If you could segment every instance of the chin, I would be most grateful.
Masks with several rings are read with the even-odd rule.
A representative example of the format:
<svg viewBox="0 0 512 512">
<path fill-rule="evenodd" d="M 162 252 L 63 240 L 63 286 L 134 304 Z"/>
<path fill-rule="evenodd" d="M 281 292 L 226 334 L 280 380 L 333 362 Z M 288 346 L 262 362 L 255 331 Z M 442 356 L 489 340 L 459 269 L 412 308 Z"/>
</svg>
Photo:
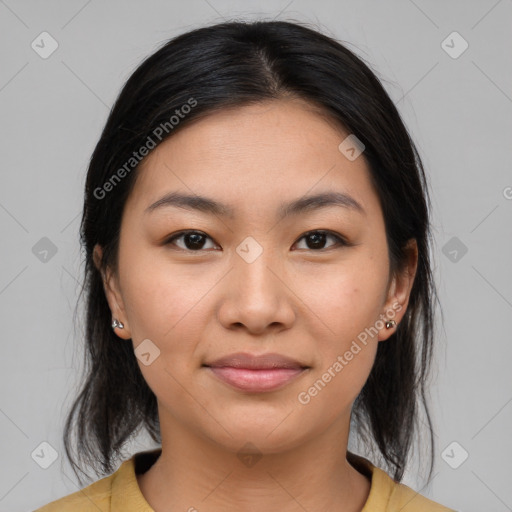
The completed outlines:
<svg viewBox="0 0 512 512">
<path fill-rule="evenodd" d="M 219 423 L 225 427 L 229 434 L 220 427 L 205 434 L 213 441 L 228 450 L 237 453 L 248 443 L 255 446 L 258 451 L 268 454 L 275 453 L 281 453 L 301 445 L 309 437 L 307 432 L 301 432 L 301 425 L 292 420 L 282 422 L 287 414 L 280 414 L 279 416 L 273 415 L 263 419 L 259 415 L 257 419 L 248 415 L 238 415 L 233 418 L 226 417 L 218 418 Z"/>
</svg>

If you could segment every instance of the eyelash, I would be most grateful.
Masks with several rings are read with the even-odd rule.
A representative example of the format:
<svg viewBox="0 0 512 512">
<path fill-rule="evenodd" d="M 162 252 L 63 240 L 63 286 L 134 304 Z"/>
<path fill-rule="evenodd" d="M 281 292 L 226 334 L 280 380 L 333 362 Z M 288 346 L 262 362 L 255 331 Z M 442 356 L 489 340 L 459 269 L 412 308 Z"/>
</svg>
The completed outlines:
<svg viewBox="0 0 512 512">
<path fill-rule="evenodd" d="M 339 235 L 329 230 L 322 230 L 318 229 L 309 231 L 303 234 L 294 244 L 306 237 L 312 234 L 324 234 L 337 240 L 337 244 L 323 249 L 305 249 L 314 252 L 320 252 L 327 251 L 334 248 L 339 248 L 352 245 Z M 164 242 L 164 245 L 173 245 L 174 241 L 188 234 L 198 234 L 210 239 L 213 240 L 213 239 L 201 231 L 195 230 L 185 230 L 173 235 Z M 194 250 L 178 247 L 179 250 L 186 252 L 194 252 L 199 253 L 205 251 L 202 249 Z"/>
</svg>

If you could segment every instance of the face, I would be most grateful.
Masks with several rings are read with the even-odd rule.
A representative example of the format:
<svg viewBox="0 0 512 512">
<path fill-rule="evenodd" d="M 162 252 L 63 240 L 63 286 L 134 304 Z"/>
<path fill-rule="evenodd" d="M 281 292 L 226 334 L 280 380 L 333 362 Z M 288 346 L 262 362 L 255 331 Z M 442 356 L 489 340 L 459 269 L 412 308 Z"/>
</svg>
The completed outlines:
<svg viewBox="0 0 512 512">
<path fill-rule="evenodd" d="M 329 429 L 348 427 L 351 407 L 370 373 L 378 345 L 395 331 L 384 326 L 383 317 L 399 322 L 405 311 L 415 272 L 416 252 L 405 272 L 391 277 L 383 216 L 363 155 L 351 161 L 337 148 L 347 135 L 299 100 L 282 100 L 218 112 L 183 129 L 156 148 L 143 162 L 139 177 L 123 211 L 117 273 L 105 277 L 105 288 L 113 316 L 124 323 L 124 329 L 115 331 L 146 356 L 137 359 L 143 376 L 157 398 L 160 418 L 235 451 L 250 441 L 263 452 L 276 453 L 313 439 Z M 222 357 L 242 353 L 251 355 L 278 354 L 298 363 L 299 368 L 266 370 L 215 369 L 206 366 Z M 196 198 L 195 204 L 182 198 L 177 202 L 177 194 Z M 305 202 L 304 198 L 325 194 L 324 198 Z M 175 201 L 158 201 L 173 192 Z M 199 202 L 197 196 L 208 198 L 210 202 Z M 232 376 L 238 384 L 226 382 Z"/>
</svg>

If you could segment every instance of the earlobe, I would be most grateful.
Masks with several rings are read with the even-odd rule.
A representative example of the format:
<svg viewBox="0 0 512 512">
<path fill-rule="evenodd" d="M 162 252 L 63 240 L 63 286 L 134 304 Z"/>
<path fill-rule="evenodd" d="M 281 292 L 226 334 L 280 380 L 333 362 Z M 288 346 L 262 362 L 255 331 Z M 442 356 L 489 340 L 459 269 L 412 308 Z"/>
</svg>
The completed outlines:
<svg viewBox="0 0 512 512">
<path fill-rule="evenodd" d="M 125 313 L 124 306 L 117 282 L 115 274 L 107 269 L 105 272 L 102 266 L 102 249 L 100 245 L 96 244 L 93 251 L 93 261 L 102 278 L 104 292 L 112 315 L 112 322 L 111 326 L 116 334 L 123 339 L 130 339 L 131 335 L 129 330 Z"/>
<path fill-rule="evenodd" d="M 376 324 L 380 327 L 378 335 L 378 341 L 386 341 L 391 335 L 395 333 L 397 329 L 403 314 L 401 314 L 404 309 L 398 301 L 395 301 L 395 308 L 388 308 L 384 314 L 380 316 L 382 319 Z"/>
<path fill-rule="evenodd" d="M 388 300 L 385 305 L 385 310 L 382 315 L 383 325 L 379 332 L 378 341 L 386 341 L 396 330 L 406 312 L 408 306 L 410 295 L 414 282 L 416 274 L 418 259 L 418 252 L 415 238 L 408 241 L 405 249 L 407 256 L 406 262 L 402 271 L 393 276 L 392 282 L 389 288 Z"/>
<path fill-rule="evenodd" d="M 101 269 L 101 262 L 103 253 L 102 251 L 102 247 L 98 244 L 97 243 L 94 247 L 92 256 L 95 267 L 100 271 Z"/>
</svg>

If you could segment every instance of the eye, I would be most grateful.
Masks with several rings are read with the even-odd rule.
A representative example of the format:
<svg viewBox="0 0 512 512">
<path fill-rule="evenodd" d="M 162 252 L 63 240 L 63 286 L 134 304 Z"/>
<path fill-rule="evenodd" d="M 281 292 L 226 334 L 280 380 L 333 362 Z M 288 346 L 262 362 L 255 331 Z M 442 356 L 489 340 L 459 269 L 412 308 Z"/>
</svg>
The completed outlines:
<svg viewBox="0 0 512 512">
<path fill-rule="evenodd" d="M 172 235 L 165 243 L 165 245 L 172 244 L 186 251 L 198 252 L 204 249 L 214 249 L 216 246 L 207 247 L 205 243 L 206 239 L 212 241 L 211 237 L 202 232 L 195 230 L 187 230 Z M 304 234 L 299 240 L 305 239 L 307 246 L 299 249 L 306 249 L 318 251 L 338 246 L 346 246 L 351 245 L 340 236 L 326 230 L 314 230 Z M 328 238 L 334 239 L 335 243 L 325 248 L 325 243 Z M 175 242 L 182 239 L 183 246 Z"/>
<path fill-rule="evenodd" d="M 307 247 L 305 247 L 306 249 L 321 250 L 325 249 L 324 244 L 325 246 L 326 239 L 330 237 L 337 242 L 334 246 L 339 245 L 344 246 L 349 245 L 344 239 L 337 235 L 329 231 L 323 230 L 315 230 L 309 232 L 302 236 L 299 240 L 305 239 Z M 332 245 L 326 249 L 334 247 Z"/>
<path fill-rule="evenodd" d="M 194 251 L 199 251 L 205 248 L 205 239 L 213 240 L 209 236 L 199 231 L 192 230 L 188 230 L 176 234 L 170 237 L 164 244 L 172 244 L 176 245 L 180 248 L 185 250 Z M 175 240 L 180 240 L 178 239 L 183 239 L 185 247 L 174 244 Z"/>
</svg>

